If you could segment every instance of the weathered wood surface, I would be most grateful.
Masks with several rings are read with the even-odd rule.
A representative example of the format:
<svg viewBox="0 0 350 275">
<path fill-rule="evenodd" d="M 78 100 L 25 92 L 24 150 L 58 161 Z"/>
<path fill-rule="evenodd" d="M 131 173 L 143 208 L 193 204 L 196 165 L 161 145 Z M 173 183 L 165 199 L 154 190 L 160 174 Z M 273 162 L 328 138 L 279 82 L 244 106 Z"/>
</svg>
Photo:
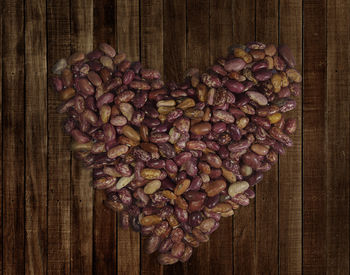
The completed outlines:
<svg viewBox="0 0 350 275">
<path fill-rule="evenodd" d="M 0 274 L 280 274 L 349 274 L 350 103 L 350 49 L 349 45 L 350 29 L 350 0 L 323 1 L 281 0 L 246 1 L 232 0 L 217 1 L 209 0 L 152 0 L 146 1 L 98 0 L 54 1 L 50 0 L 16 1 L 5 0 L 1 2 L 0 31 L 2 39 L 0 46 L 0 115 L 1 131 L 0 140 L 1 160 L 0 181 Z M 249 206 L 239 210 L 234 217 L 225 219 L 210 241 L 196 249 L 188 263 L 162 267 L 157 264 L 155 257 L 143 254 L 143 241 L 139 234 L 119 227 L 117 215 L 103 207 L 104 193 L 90 189 L 91 173 L 80 166 L 70 153 L 70 139 L 62 130 L 63 116 L 55 113 L 60 100 L 52 90 L 48 79 L 51 75 L 50 69 L 56 60 L 77 50 L 88 51 L 104 40 L 127 54 L 131 60 L 141 60 L 144 65 L 160 70 L 166 80 L 181 80 L 187 68 L 197 67 L 203 70 L 233 44 L 242 44 L 255 39 L 270 42 L 288 44 L 295 54 L 299 70 L 303 72 L 303 96 L 297 100 L 298 130 L 294 137 L 294 145 L 256 188 L 257 197 Z"/>
</svg>

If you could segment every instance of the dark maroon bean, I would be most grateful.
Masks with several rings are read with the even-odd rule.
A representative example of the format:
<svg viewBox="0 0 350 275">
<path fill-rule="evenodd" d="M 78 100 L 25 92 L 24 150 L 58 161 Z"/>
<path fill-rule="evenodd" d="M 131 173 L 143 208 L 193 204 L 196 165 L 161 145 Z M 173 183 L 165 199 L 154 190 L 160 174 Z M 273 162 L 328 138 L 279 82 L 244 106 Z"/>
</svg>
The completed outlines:
<svg viewBox="0 0 350 275">
<path fill-rule="evenodd" d="M 221 146 L 217 153 L 218 153 L 219 157 L 223 160 L 229 157 L 229 152 L 226 146 Z"/>
<path fill-rule="evenodd" d="M 205 201 L 204 202 L 205 206 L 209 208 L 212 208 L 218 204 L 220 199 L 220 195 L 219 194 L 211 197 L 206 197 Z"/>
<path fill-rule="evenodd" d="M 174 147 L 170 143 L 166 142 L 162 143 L 158 143 L 159 152 L 162 157 L 170 159 L 173 159 L 176 155 Z M 151 134 L 150 141 L 154 142 L 154 139 Z M 169 137 L 168 134 L 167 137 Z"/>
<path fill-rule="evenodd" d="M 165 168 L 165 160 L 160 160 L 154 159 L 149 161 L 148 161 L 146 165 L 148 167 L 156 169 L 161 169 Z"/>
<path fill-rule="evenodd" d="M 168 239 L 163 240 L 160 245 L 158 250 L 160 254 L 161 253 L 165 253 L 169 251 L 172 247 L 173 246 L 173 242 L 170 238 L 166 238 Z"/>
<path fill-rule="evenodd" d="M 123 189 L 118 190 L 118 194 L 119 198 L 123 204 L 127 205 L 131 205 L 132 201 L 132 196 L 129 190 L 125 188 L 121 188 Z"/>
<path fill-rule="evenodd" d="M 230 79 L 226 81 L 224 85 L 226 85 L 224 86 L 232 92 L 235 93 L 241 93 L 243 92 L 245 87 L 244 86 L 243 84 L 235 80 L 232 80 Z"/>
<path fill-rule="evenodd" d="M 188 190 L 192 190 L 195 191 L 200 190 L 200 186 L 201 187 L 203 182 L 201 178 L 202 177 L 200 177 L 196 175 L 192 178 L 191 183 L 188 189 Z"/>
<path fill-rule="evenodd" d="M 174 213 L 174 210 L 172 206 L 168 205 L 166 205 L 166 206 L 161 209 L 160 208 L 159 215 L 162 219 L 164 219 L 168 217 Z"/>
<path fill-rule="evenodd" d="M 147 116 L 151 117 L 152 118 L 158 118 L 159 114 L 158 112 L 152 105 L 148 104 L 143 107 L 143 108 Z"/>
<path fill-rule="evenodd" d="M 175 186 L 175 185 L 169 178 L 165 178 L 167 179 L 162 180 L 162 189 L 165 189 L 174 190 Z"/>
<path fill-rule="evenodd" d="M 268 68 L 268 65 L 266 61 L 264 60 L 257 62 L 252 66 L 252 72 L 255 72 L 259 70 Z"/>
<path fill-rule="evenodd" d="M 151 236 L 153 233 L 155 226 L 153 225 L 151 226 L 142 226 L 141 229 L 141 234 L 144 236 Z"/>
<path fill-rule="evenodd" d="M 206 141 L 206 146 L 210 149 L 214 151 L 218 151 L 220 149 L 220 145 L 214 141 Z"/>
<path fill-rule="evenodd" d="M 198 171 L 197 164 L 197 159 L 193 157 L 191 157 L 190 160 L 188 160 L 185 164 L 185 168 L 188 175 L 192 177 L 197 175 Z"/>
<path fill-rule="evenodd" d="M 204 219 L 202 213 L 200 212 L 192 212 L 194 213 L 190 213 L 188 220 L 189 225 L 193 227 L 195 227 L 199 225 L 203 220 Z"/>
<path fill-rule="evenodd" d="M 232 152 L 238 152 L 248 149 L 250 146 L 251 142 L 248 141 L 250 140 L 241 140 L 243 141 L 235 142 L 231 143 L 228 147 L 228 150 Z"/>
<path fill-rule="evenodd" d="M 195 201 L 202 200 L 206 198 L 206 193 L 203 192 L 190 190 L 191 191 L 187 191 L 184 195 L 185 199 L 189 201 Z"/>
<path fill-rule="evenodd" d="M 261 180 L 262 182 L 263 177 L 263 173 L 261 172 L 257 172 L 255 173 L 247 180 L 250 185 L 253 186 L 260 182 Z"/>
<path fill-rule="evenodd" d="M 153 236 L 149 237 L 145 245 L 145 250 L 147 254 L 151 254 L 155 252 L 158 248 L 160 244 L 161 240 L 161 238 L 160 237 L 156 235 L 151 235 Z"/>
<path fill-rule="evenodd" d="M 180 166 L 182 165 L 191 159 L 192 156 L 190 152 L 182 152 L 180 153 L 174 157 L 174 160 L 177 165 Z"/>
<path fill-rule="evenodd" d="M 247 152 L 247 153 L 243 155 L 242 159 L 244 164 L 245 164 L 251 167 L 255 170 L 261 165 L 261 164 L 256 154 L 252 152 Z"/>
<path fill-rule="evenodd" d="M 275 142 L 275 143 L 271 145 L 272 149 L 279 154 L 283 154 L 285 153 L 285 149 L 283 145 L 284 144 L 282 144 L 279 142 Z"/>
<path fill-rule="evenodd" d="M 186 223 L 188 220 L 188 213 L 187 211 L 176 206 L 175 207 L 175 212 L 174 212 L 177 219 L 180 223 Z"/>
<path fill-rule="evenodd" d="M 216 122 L 218 123 L 214 123 L 212 127 L 212 131 L 216 133 L 222 133 L 226 131 L 226 123 L 222 122 Z"/>
<path fill-rule="evenodd" d="M 137 91 L 133 99 L 132 100 L 133 105 L 137 108 L 142 108 L 145 104 L 147 100 L 147 92 L 141 91 Z"/>
<path fill-rule="evenodd" d="M 170 232 L 170 237 L 172 241 L 172 242 L 177 243 L 181 242 L 184 236 L 184 231 L 180 228 L 179 227 L 174 229 L 173 229 L 171 233 Z"/>
<path fill-rule="evenodd" d="M 133 155 L 136 160 L 141 160 L 139 161 L 147 162 L 151 160 L 151 155 L 149 153 L 142 149 L 138 147 L 135 147 L 132 152 Z"/>
<path fill-rule="evenodd" d="M 144 123 L 147 127 L 152 128 L 156 127 L 157 126 L 161 124 L 159 123 L 161 123 L 159 119 L 155 118 L 153 118 L 145 117 L 143 121 L 143 125 Z"/>
</svg>

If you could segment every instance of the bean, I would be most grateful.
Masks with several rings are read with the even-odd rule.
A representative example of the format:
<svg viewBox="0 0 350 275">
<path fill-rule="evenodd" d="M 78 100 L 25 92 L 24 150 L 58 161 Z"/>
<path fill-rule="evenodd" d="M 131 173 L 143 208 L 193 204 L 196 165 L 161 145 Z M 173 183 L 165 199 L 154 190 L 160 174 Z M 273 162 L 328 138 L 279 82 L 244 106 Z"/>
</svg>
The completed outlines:
<svg viewBox="0 0 350 275">
<path fill-rule="evenodd" d="M 159 180 L 153 180 L 149 182 L 148 182 L 144 188 L 144 193 L 147 194 L 152 194 L 156 192 L 161 186 L 161 181 Z"/>
<path fill-rule="evenodd" d="M 290 135 L 294 133 L 296 131 L 297 125 L 297 120 L 293 118 L 287 119 L 284 127 L 284 131 L 285 133 Z"/>
<path fill-rule="evenodd" d="M 139 142 L 141 138 L 138 132 L 134 130 L 131 126 L 127 125 L 123 126 L 122 130 L 122 134 L 131 139 L 137 142 Z"/>
<path fill-rule="evenodd" d="M 229 186 L 228 190 L 228 194 L 232 197 L 235 197 L 237 194 L 242 193 L 248 189 L 249 187 L 249 183 L 245 181 L 239 181 L 234 183 L 233 183 Z"/>
<path fill-rule="evenodd" d="M 141 176 L 146 179 L 151 180 L 159 178 L 159 177 L 161 174 L 161 170 L 157 169 L 145 168 L 141 170 Z"/>
<path fill-rule="evenodd" d="M 217 195 L 222 191 L 225 190 L 226 186 L 226 182 L 223 180 L 217 180 L 215 181 L 210 183 L 208 187 L 205 190 L 208 196 L 209 197 L 213 197 Z"/>
<path fill-rule="evenodd" d="M 159 254 L 157 260 L 158 258 L 158 262 L 162 265 L 168 265 L 175 264 L 178 260 L 179 259 L 169 254 L 164 253 L 160 253 L 162 254 Z"/>
<path fill-rule="evenodd" d="M 175 195 L 179 195 L 183 194 L 187 190 L 190 185 L 191 181 L 189 179 L 186 179 L 182 180 L 177 184 L 175 189 L 174 190 Z"/>
<path fill-rule="evenodd" d="M 208 134 L 211 130 L 211 124 L 207 122 L 202 122 L 204 123 L 199 123 L 192 126 L 190 130 L 191 132 L 192 133 L 196 135 L 204 135 Z"/>
</svg>

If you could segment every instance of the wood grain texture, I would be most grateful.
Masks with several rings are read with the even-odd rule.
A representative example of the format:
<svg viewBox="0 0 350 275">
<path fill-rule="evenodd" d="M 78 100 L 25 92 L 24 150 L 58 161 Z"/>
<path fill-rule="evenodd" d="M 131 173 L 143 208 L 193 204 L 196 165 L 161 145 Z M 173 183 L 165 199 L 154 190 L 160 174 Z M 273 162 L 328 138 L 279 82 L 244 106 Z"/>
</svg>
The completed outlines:
<svg viewBox="0 0 350 275">
<path fill-rule="evenodd" d="M 25 130 L 24 125 L 25 111 L 24 90 L 25 84 L 24 53 L 24 6 L 22 1 L 6 1 L 3 1 L 3 13 L 7 15 L 3 23 L 3 34 L 2 38 L 3 56 L 3 73 L 2 77 L 3 92 L 2 97 L 3 131 L 3 149 L 2 153 L 3 157 L 3 199 L 2 203 L 3 207 L 3 239 L 2 248 L 3 252 L 2 267 L 4 274 L 22 274 L 25 270 L 25 235 L 25 160 Z"/>
<path fill-rule="evenodd" d="M 287 154 L 279 158 L 279 254 L 279 270 L 280 274 L 302 274 L 302 153 L 302 123 L 302 97 L 297 98 L 297 107 L 292 114 L 287 114 L 286 117 L 293 117 L 298 118 L 297 131 L 293 136 L 294 146 L 287 149 Z M 298 71 L 302 71 L 302 0 L 287 1 L 280 1 L 280 24 L 280 43 L 289 45 L 296 59 Z"/>
<path fill-rule="evenodd" d="M 187 2 L 187 68 L 191 68 L 193 67 L 198 68 L 203 73 L 208 67 L 210 63 L 210 37 L 209 18 L 210 14 L 209 10 L 210 6 L 209 0 L 201 1 L 196 0 Z M 199 247 L 193 250 L 192 256 L 187 264 L 188 268 L 184 274 L 194 274 L 199 272 L 201 274 L 210 274 L 210 241 L 205 243 L 201 243 Z"/>
<path fill-rule="evenodd" d="M 164 0 L 163 7 L 163 27 L 164 31 L 163 52 L 164 74 L 164 81 L 172 80 L 178 82 L 183 80 L 184 74 L 186 70 L 186 23 L 186 2 L 179 0 Z"/>
<path fill-rule="evenodd" d="M 163 74 L 163 0 L 151 0 L 149 1 L 140 1 L 140 38 L 141 62 L 145 68 L 155 68 Z M 144 252 L 145 237 L 142 237 L 141 252 L 141 274 L 150 274 L 162 274 L 164 268 L 157 263 L 155 254 L 149 255 Z"/>
<path fill-rule="evenodd" d="M 327 112 L 327 187 L 327 222 L 326 226 L 327 244 L 327 274 L 349 274 L 349 206 L 350 172 L 350 111 L 349 75 L 350 63 L 349 47 L 350 27 L 348 17 L 350 10 L 350 1 L 341 1 L 337 1 L 327 2 L 327 104 L 326 108 Z"/>
<path fill-rule="evenodd" d="M 48 251 L 47 274 L 70 274 L 70 256 L 71 238 L 70 234 L 71 214 L 70 208 L 71 194 L 71 175 L 70 166 L 71 162 L 70 143 L 70 137 L 63 132 L 61 126 L 66 116 L 57 113 L 57 108 L 61 103 L 60 96 L 48 85 L 48 104 L 47 108 L 48 112 L 48 229 L 47 227 L 48 240 L 47 249 Z M 60 2 L 54 1 L 47 1 L 47 29 L 48 53 L 48 62 L 49 76 L 52 67 L 59 58 L 66 57 L 70 54 L 70 0 Z"/>
<path fill-rule="evenodd" d="M 3 60 L 2 41 L 0 44 L 0 111 L 1 109 L 0 116 L 0 127 L 1 131 L 0 138 L 0 152 L 1 150 L 0 159 L 0 244 L 1 248 L 2 248 L 3 240 L 3 203 L 2 205 L 3 197 L 3 165 L 2 148 L 3 132 L 2 113 L 3 108 L 2 103 L 2 89 L 3 69 L 2 71 L 3 64 Z M 1 3 L 0 8 L 1 8 L 0 13 L 0 37 L 2 37 L 3 31 L 2 32 L 3 20 L 3 7 Z M 3 263 L 2 265 L 3 259 L 3 250 L 4 249 L 0 249 L 0 275 L 4 274 L 3 273 Z"/>
<path fill-rule="evenodd" d="M 93 269 L 94 274 L 117 274 L 117 222 L 116 213 L 106 208 L 103 203 L 106 197 L 104 190 L 96 190 L 94 193 L 93 224 L 94 237 L 93 242 Z M 100 43 L 104 41 L 114 46 L 116 45 L 116 27 L 115 23 L 116 19 L 116 4 L 114 0 L 104 0 L 102 1 L 94 1 L 94 7 L 93 12 L 94 14 L 93 29 L 94 48 L 97 48 Z"/>
<path fill-rule="evenodd" d="M 327 149 L 326 138 L 327 132 L 326 109 L 325 109 L 327 98 L 326 90 L 327 86 L 327 74 L 326 61 L 327 55 L 326 32 L 326 1 L 309 1 L 304 4 L 303 10 L 304 18 L 304 47 L 303 51 L 304 57 L 304 80 L 303 103 L 303 196 L 304 200 L 303 205 L 303 273 L 325 274 L 327 267 L 327 227 L 327 191 Z"/>
<path fill-rule="evenodd" d="M 257 268 L 256 272 L 259 274 L 267 273 L 268 274 L 278 274 L 279 250 L 278 252 L 279 239 L 278 216 L 279 183 L 278 170 L 278 166 L 277 164 L 264 176 L 264 180 L 256 186 L 256 250 Z M 262 1 L 256 1 L 256 40 L 266 42 L 278 44 L 278 0 L 264 0 Z"/>
<path fill-rule="evenodd" d="M 350 1 L 257 0 L 238 1 L 190 0 L 152 0 L 146 1 L 100 0 L 56 1 L 48 0 L 16 1 L 3 0 L 0 5 L 0 34 L 2 38 L 0 45 L 0 121 L 1 125 L 0 144 L 0 206 L 0 274 L 184 274 L 349 274 L 349 214 L 350 128 L 349 23 Z M 187 68 L 198 67 L 203 72 L 232 44 L 243 44 L 254 40 L 288 44 L 296 57 L 298 70 L 303 71 L 303 96 L 297 100 L 298 105 L 294 113 L 286 116 L 298 116 L 298 130 L 293 137 L 294 145 L 279 160 L 279 167 L 275 167 L 256 188 L 257 196 L 249 205 L 236 211 L 233 224 L 229 218 L 222 219 L 220 228 L 211 236 L 210 241 L 195 249 L 192 257 L 187 263 L 161 267 L 157 262 L 157 254 L 146 255 L 141 246 L 139 233 L 119 228 L 116 214 L 103 207 L 104 191 L 94 192 L 91 186 L 91 173 L 83 168 L 71 155 L 71 139 L 61 128 L 67 116 L 56 113 L 61 102 L 59 95 L 52 90 L 50 82 L 52 65 L 59 59 L 77 51 L 87 52 L 102 42 L 108 42 L 120 52 L 125 52 L 131 61 L 142 59 L 143 66 L 159 69 L 164 75 L 164 79 L 181 81 Z"/>
<path fill-rule="evenodd" d="M 228 52 L 228 48 L 232 43 L 233 39 L 232 18 L 231 12 L 232 12 L 232 0 L 225 0 L 223 1 L 210 1 L 210 19 L 209 23 L 210 41 L 210 65 L 214 64 L 217 58 L 222 56 L 226 56 Z M 233 223 L 232 217 L 228 218 L 222 218 L 220 221 L 220 226 L 216 232 L 210 237 L 210 256 L 209 260 L 211 264 L 210 267 L 210 274 L 231 274 L 233 267 Z"/>
<path fill-rule="evenodd" d="M 116 4 L 117 16 L 116 24 L 117 38 L 117 48 L 119 52 L 125 52 L 130 60 L 135 61 L 140 60 L 140 39 L 139 24 L 140 16 L 139 1 L 135 0 L 129 1 L 117 0 Z M 129 230 L 121 229 L 119 226 L 118 231 L 118 241 L 117 245 L 118 251 L 117 253 L 118 257 L 118 274 L 140 274 L 140 234 Z"/>
<path fill-rule="evenodd" d="M 47 270 L 47 161 L 47 61 L 46 28 L 45 24 L 46 20 L 46 1 L 42 0 L 35 3 L 29 2 L 25 7 L 25 68 L 26 72 L 25 79 L 25 107 L 26 113 L 25 117 L 26 143 L 26 198 L 25 251 L 25 269 L 27 274 L 45 274 Z"/>
<path fill-rule="evenodd" d="M 71 173 L 72 191 L 71 208 L 72 206 L 71 227 L 71 273 L 88 275 L 93 273 L 93 201 L 94 192 L 91 186 L 91 171 L 82 167 L 80 161 L 72 157 Z M 93 0 L 77 0 L 71 2 L 71 21 L 72 25 L 71 32 L 71 48 L 72 52 L 88 52 L 92 50 L 93 46 Z"/>
<path fill-rule="evenodd" d="M 251 200 L 249 207 L 242 207 L 236 211 L 235 215 L 233 218 L 233 232 L 234 236 L 233 241 L 233 262 L 234 260 L 233 268 L 234 274 L 256 274 L 256 229 L 255 214 L 256 200 Z M 243 1 L 235 0 L 233 3 L 233 44 L 235 45 L 244 44 L 255 39 L 255 0 Z"/>
</svg>

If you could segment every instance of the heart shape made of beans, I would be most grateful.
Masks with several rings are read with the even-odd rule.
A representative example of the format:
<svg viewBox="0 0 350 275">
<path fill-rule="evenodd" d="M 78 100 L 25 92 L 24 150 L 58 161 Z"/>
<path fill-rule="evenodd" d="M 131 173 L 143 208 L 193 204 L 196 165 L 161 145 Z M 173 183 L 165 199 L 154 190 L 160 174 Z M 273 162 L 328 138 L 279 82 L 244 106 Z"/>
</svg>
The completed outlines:
<svg viewBox="0 0 350 275">
<path fill-rule="evenodd" d="M 87 168 L 93 168 L 93 188 L 104 189 L 106 193 L 105 206 L 120 213 L 121 224 L 147 236 L 146 253 L 158 252 L 159 264 L 172 264 L 178 261 L 185 262 L 191 257 L 193 247 L 209 240 L 209 235 L 219 227 L 220 218 L 231 216 L 239 206 L 246 206 L 255 195 L 252 187 L 262 180 L 263 176 L 278 159 L 278 154 L 283 154 L 286 147 L 292 146 L 291 134 L 295 133 L 297 120 L 293 118 L 285 119 L 284 114 L 296 108 L 296 102 L 293 98 L 301 93 L 301 75 L 295 68 L 295 60 L 288 46 L 251 42 L 244 46 L 231 47 L 228 56 L 219 59 L 204 73 L 200 74 L 198 69 L 189 69 L 183 83 L 164 83 L 158 71 L 142 67 L 140 62 L 130 62 L 124 53 L 117 53 L 110 45 L 103 43 L 95 50 L 87 54 L 74 52 L 69 58 L 59 60 L 53 67 L 52 85 L 64 102 L 57 111 L 69 114 L 63 129 L 74 138 L 72 149 L 75 155 Z"/>
</svg>

